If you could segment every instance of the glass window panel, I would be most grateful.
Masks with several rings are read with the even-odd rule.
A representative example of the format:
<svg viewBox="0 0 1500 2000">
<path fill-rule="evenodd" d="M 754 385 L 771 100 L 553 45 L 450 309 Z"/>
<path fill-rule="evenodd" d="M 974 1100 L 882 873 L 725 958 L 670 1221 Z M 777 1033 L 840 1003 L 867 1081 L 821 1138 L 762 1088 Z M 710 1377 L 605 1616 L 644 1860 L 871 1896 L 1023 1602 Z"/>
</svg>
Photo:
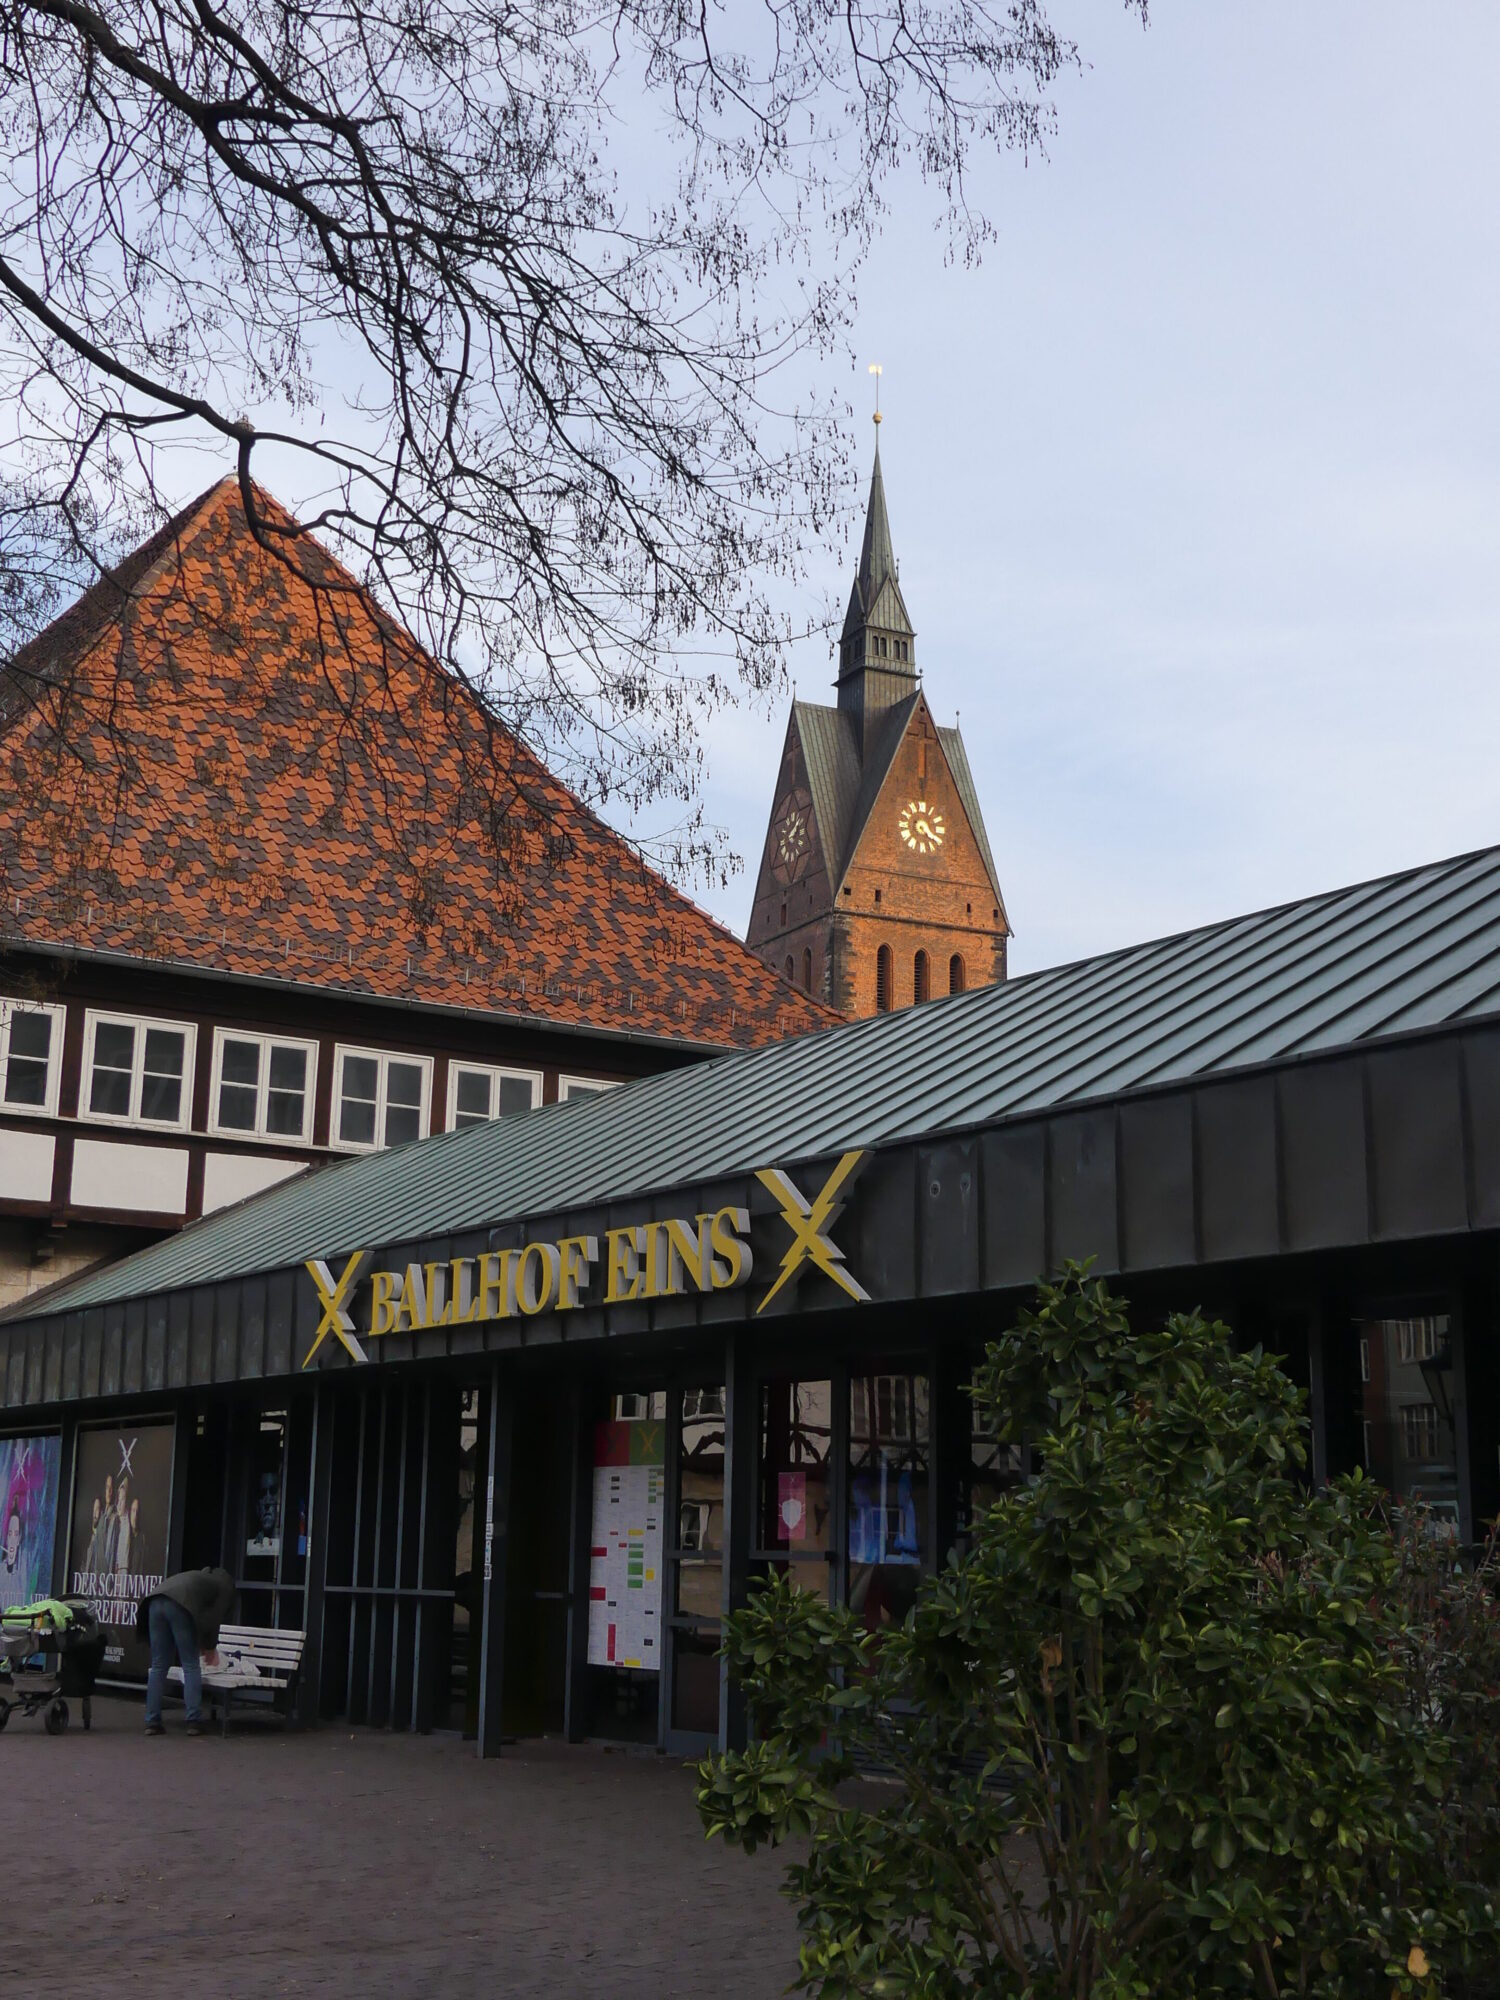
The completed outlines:
<svg viewBox="0 0 1500 2000">
<path fill-rule="evenodd" d="M 379 1066 L 375 1058 L 360 1056 L 346 1056 L 342 1068 L 339 1137 L 345 1143 L 372 1145 L 375 1140 L 376 1103 Z"/>
<path fill-rule="evenodd" d="M 511 1076 L 502 1076 L 499 1080 L 499 1093 L 498 1116 L 505 1117 L 524 1114 L 533 1108 L 533 1087 L 531 1079 Z"/>
<path fill-rule="evenodd" d="M 217 1109 L 217 1124 L 227 1130 L 254 1132 L 256 1122 L 260 1049 L 258 1044 L 237 1039 L 224 1041 L 221 1048 L 220 1081 Z"/>
<path fill-rule="evenodd" d="M 420 1107 L 422 1089 L 423 1073 L 420 1065 L 392 1060 L 387 1069 L 387 1099 L 389 1104 L 415 1109 Z"/>
<path fill-rule="evenodd" d="M 182 1031 L 151 1028 L 146 1030 L 140 1109 L 139 1116 L 145 1121 L 175 1123 L 180 1120 L 186 1037 Z"/>
<path fill-rule="evenodd" d="M 225 1039 L 222 1045 L 221 1066 L 221 1079 L 228 1084 L 258 1086 L 261 1052 L 259 1043 L 237 1039 Z"/>
<path fill-rule="evenodd" d="M 416 1108 L 393 1104 L 388 1106 L 385 1123 L 384 1142 L 387 1147 L 403 1145 L 420 1137 L 420 1114 Z"/>
<path fill-rule="evenodd" d="M 226 1130 L 254 1132 L 256 1119 L 257 1095 L 254 1087 L 221 1082 L 218 1102 L 217 1123 Z"/>
<path fill-rule="evenodd" d="M 848 1515 L 849 1602 L 872 1631 L 901 1622 L 915 1597 L 927 1553 L 929 1396 L 926 1376 L 892 1371 L 851 1376 Z"/>
<path fill-rule="evenodd" d="M 487 1121 L 491 1114 L 491 1077 L 488 1072 L 472 1069 L 462 1069 L 457 1072 L 454 1122 L 456 1126 Z"/>
<path fill-rule="evenodd" d="M 679 1456 L 679 1547 L 696 1552 L 717 1553 L 723 1550 L 725 1447 L 722 1385 L 711 1388 L 686 1390 L 682 1393 Z"/>
<path fill-rule="evenodd" d="M 991 1506 L 1005 1493 L 1019 1486 L 1023 1480 L 1023 1458 L 1021 1445 L 1014 1443 L 1001 1443 L 994 1433 L 994 1419 L 989 1410 L 967 1396 L 970 1415 L 969 1457 L 965 1486 L 966 1518 L 960 1525 L 960 1533 L 966 1532 L 976 1516 Z"/>
<path fill-rule="evenodd" d="M 301 1094 L 305 1092 L 307 1071 L 308 1053 L 306 1049 L 287 1045 L 274 1045 L 270 1053 L 269 1081 L 272 1089 Z"/>
<path fill-rule="evenodd" d="M 676 1611 L 679 1615 L 718 1621 L 722 1608 L 722 1565 L 718 1560 L 695 1560 L 679 1561 Z"/>
<path fill-rule="evenodd" d="M 306 1088 L 308 1055 L 305 1049 L 283 1045 L 271 1047 L 270 1053 L 266 1124 L 266 1132 L 282 1136 L 302 1137 L 306 1126 Z"/>
<path fill-rule="evenodd" d="M 423 1073 L 419 1065 L 393 1061 L 387 1065 L 386 1080 L 387 1104 L 384 1137 L 385 1146 L 393 1146 L 407 1143 L 420 1137 L 420 1109 Z"/>
<path fill-rule="evenodd" d="M 718 1641 L 716 1634 L 680 1632 L 675 1634 L 672 1708 L 672 1724 L 675 1729 L 713 1736 L 719 1727 L 720 1663 L 716 1656 Z"/>
<path fill-rule="evenodd" d="M 1460 1524 L 1454 1409 L 1454 1370 L 1450 1318 L 1444 1313 L 1360 1321 L 1355 1329 L 1361 1352 L 1360 1415 L 1365 1469 L 1398 1499 L 1414 1500 L 1429 1509 L 1435 1526 L 1457 1533 Z"/>
<path fill-rule="evenodd" d="M 95 1029 L 92 1073 L 89 1104 L 92 1112 L 112 1116 L 129 1117 L 136 1030 L 128 1024 L 98 1022 Z"/>
<path fill-rule="evenodd" d="M 15 1012 L 10 1019 L 8 1059 L 5 1076 L 5 1102 L 19 1106 L 42 1107 L 46 1104 L 52 1029 L 52 1017 L 34 1012 Z"/>
<path fill-rule="evenodd" d="M 825 1558 L 831 1546 L 831 1498 L 829 1486 L 832 1393 L 829 1381 L 801 1381 L 782 1378 L 763 1384 L 756 1544 L 762 1549 L 784 1551 L 791 1557 Z M 809 1587 L 818 1587 L 817 1577 L 807 1577 Z"/>
</svg>

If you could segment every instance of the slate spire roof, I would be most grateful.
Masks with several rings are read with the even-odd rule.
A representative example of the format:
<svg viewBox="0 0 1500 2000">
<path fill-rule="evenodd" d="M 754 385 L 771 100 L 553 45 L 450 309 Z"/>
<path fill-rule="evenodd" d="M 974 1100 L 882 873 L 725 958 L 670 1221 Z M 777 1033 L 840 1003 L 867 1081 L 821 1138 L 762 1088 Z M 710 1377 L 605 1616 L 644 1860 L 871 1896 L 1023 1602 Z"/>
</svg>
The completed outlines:
<svg viewBox="0 0 1500 2000">
<path fill-rule="evenodd" d="M 774 972 L 656 873 L 372 600 L 322 546 L 266 495 L 260 503 L 298 560 L 286 562 L 252 534 L 235 480 L 213 486 L 52 624 L 21 656 L 31 685 L 44 689 L 0 727 L 0 945 L 112 955 L 132 961 L 723 1047 L 759 1045 L 839 1018 Z"/>
<path fill-rule="evenodd" d="M 847 640 L 870 624 L 911 638 L 915 633 L 902 598 L 888 517 L 877 433 L 876 445 L 860 559 L 852 585 L 842 636 Z"/>
</svg>

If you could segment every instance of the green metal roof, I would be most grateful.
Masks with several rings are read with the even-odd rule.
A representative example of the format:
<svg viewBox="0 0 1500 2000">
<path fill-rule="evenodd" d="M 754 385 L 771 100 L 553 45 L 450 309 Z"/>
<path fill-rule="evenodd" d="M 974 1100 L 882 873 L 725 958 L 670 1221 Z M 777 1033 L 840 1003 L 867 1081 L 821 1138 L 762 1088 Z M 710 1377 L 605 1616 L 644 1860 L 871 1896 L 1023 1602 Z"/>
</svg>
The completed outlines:
<svg viewBox="0 0 1500 2000">
<path fill-rule="evenodd" d="M 771 1162 L 812 1158 L 845 1147 L 887 1145 L 1500 1014 L 1500 849 L 1491 849 L 954 997 L 637 1082 L 624 1088 L 327 1167 L 211 1217 L 128 1259 L 30 1302 L 27 1318 L 297 1265 L 310 1256 L 453 1233 L 749 1172 Z"/>
</svg>

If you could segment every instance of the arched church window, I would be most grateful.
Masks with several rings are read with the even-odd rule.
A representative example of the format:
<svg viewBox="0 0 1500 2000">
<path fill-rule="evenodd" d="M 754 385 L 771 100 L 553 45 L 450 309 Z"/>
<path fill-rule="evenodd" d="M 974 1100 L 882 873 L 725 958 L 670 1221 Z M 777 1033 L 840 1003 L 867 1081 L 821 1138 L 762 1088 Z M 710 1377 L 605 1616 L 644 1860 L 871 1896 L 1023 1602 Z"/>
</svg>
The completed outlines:
<svg viewBox="0 0 1500 2000">
<path fill-rule="evenodd" d="M 786 960 L 785 967 L 785 977 L 789 983 L 794 981 L 795 972 L 793 956 L 789 954 Z"/>
<path fill-rule="evenodd" d="M 930 997 L 930 967 L 928 954 L 920 949 L 915 955 L 914 966 L 914 1000 L 918 1003 L 926 1002 Z"/>
<path fill-rule="evenodd" d="M 877 952 L 876 979 L 876 1009 L 880 1012 L 889 1012 L 892 1006 L 892 985 L 893 961 L 891 948 L 887 945 L 882 945 Z"/>
<path fill-rule="evenodd" d="M 949 970 L 949 994 L 962 994 L 966 989 L 966 966 L 962 955 L 954 953 L 950 959 Z"/>
<path fill-rule="evenodd" d="M 803 977 L 802 982 L 805 990 L 810 992 L 812 983 L 812 953 L 810 948 L 805 948 L 803 954 Z"/>
</svg>

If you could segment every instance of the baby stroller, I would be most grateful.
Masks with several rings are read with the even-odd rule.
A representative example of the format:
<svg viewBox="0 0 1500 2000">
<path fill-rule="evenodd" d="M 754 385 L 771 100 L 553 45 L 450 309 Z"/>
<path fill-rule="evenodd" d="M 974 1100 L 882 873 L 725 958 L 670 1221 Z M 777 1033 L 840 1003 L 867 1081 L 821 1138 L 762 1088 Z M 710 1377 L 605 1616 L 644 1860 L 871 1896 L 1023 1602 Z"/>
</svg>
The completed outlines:
<svg viewBox="0 0 1500 2000">
<path fill-rule="evenodd" d="M 69 1724 L 68 1697 L 79 1699 L 84 1730 L 91 1728 L 91 1699 L 105 1649 L 105 1637 L 89 1604 L 81 1599 L 46 1599 L 0 1613 L 0 1731 L 17 1707 L 29 1718 L 43 1709 L 46 1733 L 59 1735 Z"/>
</svg>

